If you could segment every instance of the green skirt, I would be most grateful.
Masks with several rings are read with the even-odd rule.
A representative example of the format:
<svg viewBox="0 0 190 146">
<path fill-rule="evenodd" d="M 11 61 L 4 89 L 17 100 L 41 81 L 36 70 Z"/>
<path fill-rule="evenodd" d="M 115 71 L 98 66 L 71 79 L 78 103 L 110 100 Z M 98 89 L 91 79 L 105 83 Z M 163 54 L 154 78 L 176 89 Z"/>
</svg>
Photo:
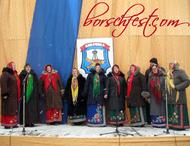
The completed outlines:
<svg viewBox="0 0 190 146">
<path fill-rule="evenodd" d="M 147 123 L 146 108 L 147 107 L 130 107 L 131 122 L 130 126 L 142 126 L 146 124 Z"/>
<path fill-rule="evenodd" d="M 123 110 L 118 111 L 117 114 L 117 115 L 116 114 L 116 110 L 109 110 L 108 113 L 108 119 L 110 124 L 116 124 L 116 121 L 117 121 L 118 124 L 122 124 L 128 122 L 128 119 L 125 111 Z M 119 118 L 116 119 L 116 116 Z"/>
<path fill-rule="evenodd" d="M 188 112 L 187 105 L 185 104 L 177 104 L 173 105 L 168 105 L 168 126 L 175 129 L 185 129 L 189 128 L 189 121 Z"/>
<path fill-rule="evenodd" d="M 77 115 L 73 116 L 69 116 L 69 119 L 70 123 L 74 123 L 86 121 L 86 116 L 84 115 Z"/>
</svg>

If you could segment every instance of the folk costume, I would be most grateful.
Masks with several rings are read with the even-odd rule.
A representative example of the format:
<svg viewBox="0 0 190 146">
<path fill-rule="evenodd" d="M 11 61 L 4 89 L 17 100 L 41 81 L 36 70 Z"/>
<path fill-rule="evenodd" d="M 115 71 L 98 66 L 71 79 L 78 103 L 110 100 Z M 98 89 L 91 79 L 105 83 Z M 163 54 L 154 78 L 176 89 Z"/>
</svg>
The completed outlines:
<svg viewBox="0 0 190 146">
<path fill-rule="evenodd" d="M 118 65 L 114 65 L 112 68 L 112 72 L 111 72 L 107 75 L 106 82 L 106 89 L 104 94 L 106 94 L 108 95 L 107 100 L 108 98 L 108 119 L 110 124 L 122 124 L 127 122 L 128 121 L 125 109 L 125 98 L 127 90 L 125 79 L 125 75 L 120 71 L 117 73 L 114 72 L 114 67 L 117 67 L 119 70 L 119 66 Z M 117 117 L 119 118 L 116 118 Z"/>
<path fill-rule="evenodd" d="M 147 87 L 144 75 L 143 76 L 140 72 L 140 67 L 133 65 L 135 69 L 133 74 L 131 71 L 128 71 L 127 88 L 127 106 L 128 106 L 130 110 L 131 120 L 131 126 L 141 126 L 145 125 L 147 121 L 146 110 L 146 103 L 145 99 L 142 95 L 143 93 L 147 93 Z"/>
<path fill-rule="evenodd" d="M 26 70 L 26 66 L 30 66 L 30 64 L 26 63 L 25 67 L 24 65 L 24 71 L 23 69 L 19 76 L 21 81 L 21 93 L 23 93 L 23 87 L 25 83 L 25 124 L 28 126 L 32 126 L 36 123 L 41 123 L 41 119 L 39 105 L 40 92 L 39 91 L 39 82 L 37 74 L 36 74 L 32 68 L 30 72 L 27 72 Z M 20 111 L 20 124 L 23 124 L 23 98 L 21 98 Z M 23 82 L 25 78 L 25 82 L 23 83 Z"/>
<path fill-rule="evenodd" d="M 45 70 L 42 73 L 41 77 L 40 78 L 40 84 L 42 97 L 45 99 L 45 103 L 46 119 L 46 123 L 62 122 L 62 110 L 63 106 L 62 97 L 64 93 L 64 87 L 61 79 L 57 71 L 53 69 L 52 65 L 48 64 L 45 66 Z M 51 67 L 51 71 L 49 72 L 47 71 L 47 67 L 49 66 Z"/>
<path fill-rule="evenodd" d="M 14 72 L 13 67 L 13 63 L 15 62 L 11 62 L 9 63 L 8 63 L 7 67 L 3 68 L 2 74 L 1 77 L 1 99 L 2 103 L 1 110 L 1 125 L 5 127 L 6 128 L 12 127 L 16 127 L 18 123 L 18 103 L 20 99 L 20 95 L 21 91 L 20 86 L 20 79 L 18 75 L 16 69 Z M 7 98 L 6 99 L 3 97 L 7 96 Z"/>
<path fill-rule="evenodd" d="M 95 68 L 90 70 L 91 73 L 89 74 L 85 83 L 83 94 L 84 97 L 87 97 L 87 124 L 88 126 L 97 127 L 102 126 L 106 126 L 105 108 L 105 104 L 104 93 L 106 77 L 105 75 L 105 71 L 101 68 L 99 72 L 96 72 Z"/>
<path fill-rule="evenodd" d="M 165 127 L 166 123 L 166 116 L 165 118 L 166 113 L 166 109 L 165 92 L 165 80 L 163 72 L 159 70 L 159 66 L 155 64 L 157 72 L 155 75 L 152 70 L 150 74 L 149 73 L 149 78 L 148 87 L 150 95 L 150 108 L 151 122 L 152 126 L 157 127 Z"/>
<path fill-rule="evenodd" d="M 179 64 L 178 62 L 174 60 L 174 67 L 170 70 L 167 73 L 167 80 L 168 98 L 168 120 L 169 126 L 170 128 L 179 129 L 185 129 L 189 128 L 189 121 L 187 105 L 186 88 L 189 86 L 190 82 L 189 78 L 184 70 L 179 68 Z"/>
<path fill-rule="evenodd" d="M 68 103 L 68 112 L 70 123 L 72 123 L 76 125 L 81 124 L 82 124 L 82 122 L 86 121 L 86 101 L 82 95 L 82 92 L 84 88 L 85 80 L 85 79 L 79 72 L 75 67 L 73 70 L 76 69 L 77 71 L 77 75 L 72 75 L 68 78 L 65 90 L 64 97 L 64 101 L 65 99 Z"/>
</svg>

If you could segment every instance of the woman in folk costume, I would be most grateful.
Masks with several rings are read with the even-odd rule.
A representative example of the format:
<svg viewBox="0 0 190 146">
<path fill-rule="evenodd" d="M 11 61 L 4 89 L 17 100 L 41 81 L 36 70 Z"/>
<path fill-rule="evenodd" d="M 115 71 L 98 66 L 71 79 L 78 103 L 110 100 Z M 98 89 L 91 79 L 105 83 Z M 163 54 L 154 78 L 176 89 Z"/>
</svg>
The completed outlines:
<svg viewBox="0 0 190 146">
<path fill-rule="evenodd" d="M 167 81 L 168 97 L 168 119 L 169 127 L 176 129 L 185 129 L 189 128 L 189 121 L 188 114 L 187 105 L 186 88 L 189 86 L 190 82 L 189 78 L 184 70 L 179 68 L 179 62 L 178 64 L 175 60 L 171 60 L 171 61 L 169 64 L 169 70 L 167 73 Z"/>
<path fill-rule="evenodd" d="M 145 79 L 145 76 L 140 73 L 140 67 L 133 65 L 132 66 L 131 64 L 130 69 L 127 74 L 128 74 L 127 85 L 127 105 L 130 109 L 131 121 L 131 126 L 143 126 L 147 122 L 146 115 L 146 104 L 145 97 L 149 96 L 149 94 L 147 91 L 147 87 Z"/>
<path fill-rule="evenodd" d="M 126 88 L 125 75 L 119 70 L 119 66 L 118 65 L 114 65 L 112 68 L 112 72 L 111 72 L 107 75 L 106 82 L 106 88 L 104 98 L 107 98 L 108 100 L 108 119 L 110 124 L 118 124 L 122 125 L 122 124 L 127 122 L 127 116 L 125 110 L 125 106 Z M 117 117 L 119 118 L 116 118 Z"/>
<path fill-rule="evenodd" d="M 46 120 L 46 123 L 57 124 L 62 121 L 62 107 L 63 109 L 62 97 L 64 93 L 64 87 L 61 79 L 56 69 L 55 71 L 50 63 L 45 66 L 45 70 L 42 73 L 41 77 L 40 78 L 40 84 L 41 88 L 42 96 L 44 96 L 45 102 Z"/>
<path fill-rule="evenodd" d="M 165 114 L 166 116 L 166 109 L 165 92 L 165 80 L 163 71 L 161 71 L 159 70 L 159 66 L 156 64 L 155 63 L 152 67 L 152 70 L 149 75 L 149 80 L 148 85 L 150 96 L 150 110 L 151 120 L 152 126 L 157 127 L 165 127 L 166 119 Z"/>
<path fill-rule="evenodd" d="M 25 83 L 25 123 L 26 125 L 24 126 L 29 126 L 33 127 L 34 125 L 34 123 L 40 123 L 41 121 L 39 105 L 39 102 L 38 102 L 40 94 L 39 91 L 39 82 L 37 74 L 35 73 L 33 69 L 32 70 L 30 64 L 26 63 L 24 67 L 24 69 L 20 74 L 19 76 L 21 81 L 21 93 L 23 93 L 23 82 L 25 79 L 24 85 Z M 23 99 L 22 97 L 20 108 L 20 124 L 23 124 Z"/>
<path fill-rule="evenodd" d="M 11 127 L 15 128 L 16 126 L 17 128 L 18 120 L 18 103 L 20 99 L 20 91 L 21 93 L 20 84 L 20 79 L 17 73 L 16 68 L 14 62 L 9 62 L 11 63 L 8 63 L 7 67 L 3 69 L 1 77 L 1 103 L 1 115 L 2 113 L 1 120 L 1 125 L 8 129 Z"/>
<path fill-rule="evenodd" d="M 86 99 L 85 101 L 82 95 L 82 92 L 84 88 L 85 80 L 85 79 L 79 72 L 75 67 L 72 71 L 72 75 L 68 78 L 65 90 L 64 97 L 64 101 L 65 99 L 68 103 L 68 112 L 70 123 L 73 123 L 75 125 L 82 125 L 83 123 L 86 119 Z"/>
<path fill-rule="evenodd" d="M 87 97 L 87 125 L 90 126 L 106 126 L 105 109 L 105 104 L 104 93 L 105 83 L 106 79 L 105 72 L 101 67 L 101 66 L 98 62 L 95 66 L 95 69 L 92 69 L 90 70 L 91 72 L 88 76 L 84 86 L 83 95 L 85 97 Z"/>
</svg>

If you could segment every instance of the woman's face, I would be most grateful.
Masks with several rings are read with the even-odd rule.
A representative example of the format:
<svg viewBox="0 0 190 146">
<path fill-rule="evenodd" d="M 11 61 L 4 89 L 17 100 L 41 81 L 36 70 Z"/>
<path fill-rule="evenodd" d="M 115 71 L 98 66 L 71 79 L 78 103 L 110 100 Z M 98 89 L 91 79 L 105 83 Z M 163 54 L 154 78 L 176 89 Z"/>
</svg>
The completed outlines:
<svg viewBox="0 0 190 146">
<path fill-rule="evenodd" d="M 73 69 L 72 74 L 74 76 L 78 75 L 77 74 L 77 70 L 75 69 Z"/>
<path fill-rule="evenodd" d="M 117 66 L 114 66 L 114 72 L 117 73 L 119 72 L 119 70 Z"/>
<path fill-rule="evenodd" d="M 133 66 L 130 67 L 130 72 L 133 73 L 134 73 L 135 67 Z"/>
<path fill-rule="evenodd" d="M 159 73 L 158 72 L 158 70 L 156 66 L 153 66 L 152 68 L 152 72 L 155 74 Z"/>
<path fill-rule="evenodd" d="M 100 71 L 101 67 L 102 66 L 98 65 L 95 67 L 95 71 L 98 72 Z"/>
<path fill-rule="evenodd" d="M 169 64 L 169 69 L 172 70 L 174 66 L 174 61 L 172 59 Z"/>
<path fill-rule="evenodd" d="M 51 71 L 51 66 L 47 66 L 47 72 L 50 73 Z"/>
<path fill-rule="evenodd" d="M 32 71 L 31 70 L 31 67 L 28 65 L 27 65 L 25 70 L 28 72 Z"/>
<path fill-rule="evenodd" d="M 12 63 L 13 72 L 14 70 L 15 72 L 16 68 L 15 63 Z"/>
</svg>

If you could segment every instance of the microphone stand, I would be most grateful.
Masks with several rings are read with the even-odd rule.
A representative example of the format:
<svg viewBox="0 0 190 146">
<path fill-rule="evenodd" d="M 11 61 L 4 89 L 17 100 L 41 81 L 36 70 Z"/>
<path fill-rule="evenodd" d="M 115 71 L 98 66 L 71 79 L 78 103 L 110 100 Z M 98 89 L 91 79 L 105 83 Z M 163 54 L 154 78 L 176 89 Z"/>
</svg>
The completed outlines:
<svg viewBox="0 0 190 146">
<path fill-rule="evenodd" d="M 165 84 L 165 91 L 166 105 L 166 131 L 162 131 L 165 132 L 163 133 L 170 134 L 169 130 L 168 121 L 168 103 L 167 98 L 168 100 L 167 95 L 167 83 L 166 82 L 167 74 L 164 74 Z"/>
<path fill-rule="evenodd" d="M 114 133 L 120 136 L 120 135 L 124 135 L 124 136 L 128 135 L 135 136 L 133 134 L 120 132 L 118 129 L 118 96 L 117 92 L 115 92 L 116 100 L 116 105 L 117 103 L 116 110 L 116 127 L 115 131 L 107 133 L 104 133 L 100 134 L 100 136 L 110 134 L 114 134 Z M 114 73 L 111 73 L 113 77 L 116 82 L 117 85 L 117 82 L 113 74 Z"/>
<path fill-rule="evenodd" d="M 166 102 L 165 100 L 166 106 L 166 131 L 162 131 L 164 132 L 160 134 L 156 134 L 153 136 L 156 136 L 164 134 L 170 134 L 169 130 L 168 121 L 168 103 L 167 98 L 168 100 L 167 93 L 167 83 L 166 82 L 167 74 L 161 70 L 160 70 L 163 74 L 165 82 L 164 84 L 165 86 L 165 96 L 166 100 L 165 98 Z"/>
<path fill-rule="evenodd" d="M 164 132 L 160 134 L 156 134 L 153 136 L 156 136 L 164 134 L 170 134 L 169 130 L 168 121 L 168 103 L 167 98 L 168 100 L 167 93 L 167 86 L 166 79 L 168 76 L 165 72 L 161 70 L 161 71 L 163 74 L 165 81 L 165 94 L 166 102 L 165 100 L 166 106 L 166 131 L 162 131 Z M 183 134 L 184 136 L 187 134 Z"/>
<path fill-rule="evenodd" d="M 23 85 L 23 132 L 22 130 L 24 136 L 26 131 L 25 128 L 25 98 L 26 90 L 25 92 L 26 87 L 25 83 L 27 79 L 27 77 L 30 75 L 28 74 L 27 74 L 24 79 L 22 83 Z"/>
</svg>

